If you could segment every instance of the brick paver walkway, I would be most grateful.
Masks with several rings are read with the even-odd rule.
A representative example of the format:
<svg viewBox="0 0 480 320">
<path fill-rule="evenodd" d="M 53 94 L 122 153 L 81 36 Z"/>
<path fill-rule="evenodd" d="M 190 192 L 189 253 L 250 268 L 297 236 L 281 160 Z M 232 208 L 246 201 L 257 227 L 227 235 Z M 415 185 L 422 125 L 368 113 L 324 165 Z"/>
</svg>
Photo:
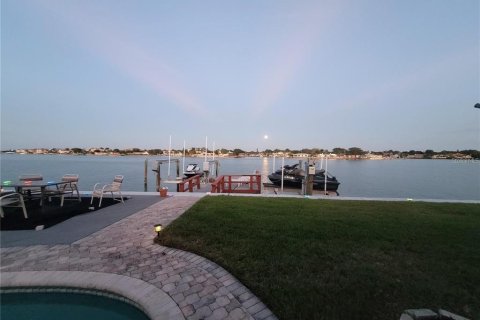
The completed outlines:
<svg viewBox="0 0 480 320">
<path fill-rule="evenodd" d="M 200 198 L 196 197 L 178 197 L 174 196 L 149 207 L 70 245 L 16 247 L 1 249 L 1 271 L 82 271 L 111 273 L 140 279 L 153 285 L 167 293 L 178 305 L 186 319 L 276 319 L 269 309 L 243 285 L 225 270 L 216 264 L 200 256 L 183 251 L 160 246 L 153 243 L 154 234 L 153 225 L 159 223 L 167 225 L 193 205 Z"/>
</svg>

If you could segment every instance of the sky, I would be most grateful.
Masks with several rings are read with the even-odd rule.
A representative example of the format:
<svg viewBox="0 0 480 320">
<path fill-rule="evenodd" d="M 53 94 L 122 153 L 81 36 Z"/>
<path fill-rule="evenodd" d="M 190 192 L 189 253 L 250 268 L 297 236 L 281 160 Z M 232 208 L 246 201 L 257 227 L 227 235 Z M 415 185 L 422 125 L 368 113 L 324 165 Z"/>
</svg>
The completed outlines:
<svg viewBox="0 0 480 320">
<path fill-rule="evenodd" d="M 246 150 L 357 147 L 367 150 L 447 150 L 480 149 L 480 110 L 473 107 L 480 99 L 480 2 L 476 0 L 318 0 L 206 1 L 140 0 L 1 0 L 1 148 L 62 148 L 67 147 L 168 148 L 171 135 L 173 148 L 204 146 L 207 136 L 209 147 Z"/>
</svg>

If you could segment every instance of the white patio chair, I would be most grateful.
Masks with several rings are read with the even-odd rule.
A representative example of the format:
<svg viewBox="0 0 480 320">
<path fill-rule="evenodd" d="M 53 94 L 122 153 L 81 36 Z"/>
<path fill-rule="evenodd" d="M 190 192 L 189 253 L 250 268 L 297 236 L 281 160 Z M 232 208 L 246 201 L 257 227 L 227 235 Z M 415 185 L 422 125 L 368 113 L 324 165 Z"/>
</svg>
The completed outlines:
<svg viewBox="0 0 480 320">
<path fill-rule="evenodd" d="M 25 219 L 28 219 L 27 211 L 25 205 L 24 200 L 22 194 L 18 193 L 10 193 L 0 197 L 0 217 L 3 218 L 4 216 L 4 212 L 2 207 L 20 207 L 22 208 Z"/>
<path fill-rule="evenodd" d="M 112 197 L 113 200 L 120 201 L 124 203 L 123 197 L 121 193 L 121 187 L 124 177 L 121 175 L 116 175 L 112 184 L 103 185 L 102 187 L 100 183 L 95 184 L 93 189 L 91 201 L 91 204 L 93 204 L 94 197 L 98 197 L 100 199 L 99 202 L 99 207 L 101 207 L 103 196 L 106 193 L 110 193 Z M 120 199 L 115 199 L 114 194 L 114 193 L 118 193 L 120 195 Z"/>
<path fill-rule="evenodd" d="M 66 174 L 62 177 L 61 182 L 69 182 L 64 184 L 57 184 L 56 189 L 48 190 L 47 192 L 49 200 L 53 197 L 60 197 L 61 201 L 60 205 L 62 208 L 65 200 L 77 200 L 81 203 L 81 198 L 79 192 L 77 184 L 79 179 L 79 174 Z M 73 198 L 74 192 L 76 192 L 77 196 L 76 198 Z M 67 198 L 65 198 L 66 195 L 71 195 Z"/>
</svg>

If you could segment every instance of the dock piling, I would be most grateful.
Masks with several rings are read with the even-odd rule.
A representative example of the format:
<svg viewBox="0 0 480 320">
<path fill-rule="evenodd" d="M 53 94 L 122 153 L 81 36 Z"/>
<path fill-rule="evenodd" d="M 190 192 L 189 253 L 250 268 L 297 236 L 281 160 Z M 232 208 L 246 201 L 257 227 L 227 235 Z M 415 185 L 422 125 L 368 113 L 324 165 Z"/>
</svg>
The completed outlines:
<svg viewBox="0 0 480 320">
<path fill-rule="evenodd" d="M 147 192 L 148 186 L 147 174 L 148 172 L 148 159 L 145 159 L 144 170 L 144 191 Z"/>
</svg>

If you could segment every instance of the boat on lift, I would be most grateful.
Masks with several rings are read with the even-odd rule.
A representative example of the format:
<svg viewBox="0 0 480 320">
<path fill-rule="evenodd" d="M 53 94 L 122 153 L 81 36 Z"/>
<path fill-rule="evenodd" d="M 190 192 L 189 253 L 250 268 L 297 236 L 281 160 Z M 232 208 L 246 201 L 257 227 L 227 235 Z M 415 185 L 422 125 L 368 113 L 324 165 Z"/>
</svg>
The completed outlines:
<svg viewBox="0 0 480 320">
<path fill-rule="evenodd" d="M 187 178 L 193 177 L 193 176 L 197 175 L 201 175 L 202 173 L 200 170 L 200 166 L 199 168 L 198 164 L 188 164 L 187 167 L 183 173 L 186 177 Z"/>
<path fill-rule="evenodd" d="M 285 165 L 283 175 L 283 182 L 284 186 L 292 187 L 297 188 L 301 188 L 305 177 L 305 171 L 299 168 L 299 164 L 292 165 Z M 326 183 L 326 187 L 327 191 L 337 191 L 340 183 L 335 177 L 331 175 L 323 169 L 319 169 L 321 170 L 316 170 L 313 179 L 313 189 L 325 191 L 325 178 L 327 179 Z M 280 186 L 282 181 L 282 170 L 280 169 L 273 173 L 268 176 L 268 177 L 273 184 Z"/>
</svg>

